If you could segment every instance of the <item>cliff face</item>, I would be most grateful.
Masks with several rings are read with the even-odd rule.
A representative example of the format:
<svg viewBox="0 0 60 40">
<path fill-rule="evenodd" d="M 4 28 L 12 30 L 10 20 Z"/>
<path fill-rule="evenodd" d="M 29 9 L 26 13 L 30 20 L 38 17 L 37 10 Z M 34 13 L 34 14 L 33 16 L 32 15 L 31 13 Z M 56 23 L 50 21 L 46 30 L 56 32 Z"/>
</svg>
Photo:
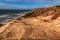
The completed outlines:
<svg viewBox="0 0 60 40">
<path fill-rule="evenodd" d="M 0 27 L 0 40 L 60 40 L 60 9 L 57 7 L 53 7 L 49 8 L 43 8 L 35 10 L 29 13 L 22 17 L 17 19 L 18 20 L 14 20 L 10 22 L 9 22 L 6 24 Z"/>
</svg>

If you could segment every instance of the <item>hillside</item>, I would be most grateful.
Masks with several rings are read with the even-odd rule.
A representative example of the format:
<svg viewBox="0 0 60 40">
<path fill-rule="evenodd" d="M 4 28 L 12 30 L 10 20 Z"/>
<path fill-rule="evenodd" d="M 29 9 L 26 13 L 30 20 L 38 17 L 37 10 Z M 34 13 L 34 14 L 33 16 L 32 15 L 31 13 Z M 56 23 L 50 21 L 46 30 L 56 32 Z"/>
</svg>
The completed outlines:
<svg viewBox="0 0 60 40">
<path fill-rule="evenodd" d="M 8 22 L 4 25 L 0 27 L 0 40 L 60 40 L 60 11 L 59 7 L 55 6 L 56 7 L 45 8 L 41 8 L 34 10 L 33 11 L 28 13 L 25 15 L 15 20 Z"/>
</svg>

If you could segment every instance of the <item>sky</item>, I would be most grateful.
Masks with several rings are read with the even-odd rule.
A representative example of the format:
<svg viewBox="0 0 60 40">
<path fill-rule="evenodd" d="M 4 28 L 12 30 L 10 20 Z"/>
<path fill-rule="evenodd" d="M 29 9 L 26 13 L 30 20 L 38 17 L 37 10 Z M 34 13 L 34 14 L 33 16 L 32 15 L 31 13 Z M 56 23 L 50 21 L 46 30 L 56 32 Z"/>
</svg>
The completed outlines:
<svg viewBox="0 0 60 40">
<path fill-rule="evenodd" d="M 33 9 L 40 8 L 49 7 L 53 6 L 60 5 L 60 0 L 0 0 L 0 9 Z"/>
</svg>

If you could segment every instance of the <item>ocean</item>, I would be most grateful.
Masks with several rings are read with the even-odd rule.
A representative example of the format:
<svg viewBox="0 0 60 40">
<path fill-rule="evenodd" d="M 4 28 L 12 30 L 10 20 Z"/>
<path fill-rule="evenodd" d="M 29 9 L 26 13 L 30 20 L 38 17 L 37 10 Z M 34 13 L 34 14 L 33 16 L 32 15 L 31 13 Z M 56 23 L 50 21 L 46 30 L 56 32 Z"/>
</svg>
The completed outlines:
<svg viewBox="0 0 60 40">
<path fill-rule="evenodd" d="M 0 15 L 3 14 L 1 15 L 6 14 L 14 14 L 26 12 L 30 11 L 32 10 L 0 10 Z"/>
<path fill-rule="evenodd" d="M 26 14 L 24 13 L 27 12 L 32 11 L 30 10 L 0 10 L 0 24 L 4 24 L 8 22 L 16 19 Z"/>
</svg>

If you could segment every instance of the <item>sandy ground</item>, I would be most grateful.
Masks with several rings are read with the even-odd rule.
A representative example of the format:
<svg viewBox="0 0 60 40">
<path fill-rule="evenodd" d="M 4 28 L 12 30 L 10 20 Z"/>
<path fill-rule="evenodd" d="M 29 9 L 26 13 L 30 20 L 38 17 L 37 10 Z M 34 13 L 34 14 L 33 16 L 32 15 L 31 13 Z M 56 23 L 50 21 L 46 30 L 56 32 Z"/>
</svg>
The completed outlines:
<svg viewBox="0 0 60 40">
<path fill-rule="evenodd" d="M 0 27 L 0 40 L 60 40 L 60 9 L 55 7 L 51 7 L 53 8 L 46 8 L 35 10 L 29 14 L 29 13 L 23 16 L 22 17 L 15 20 L 13 20 Z"/>
</svg>

